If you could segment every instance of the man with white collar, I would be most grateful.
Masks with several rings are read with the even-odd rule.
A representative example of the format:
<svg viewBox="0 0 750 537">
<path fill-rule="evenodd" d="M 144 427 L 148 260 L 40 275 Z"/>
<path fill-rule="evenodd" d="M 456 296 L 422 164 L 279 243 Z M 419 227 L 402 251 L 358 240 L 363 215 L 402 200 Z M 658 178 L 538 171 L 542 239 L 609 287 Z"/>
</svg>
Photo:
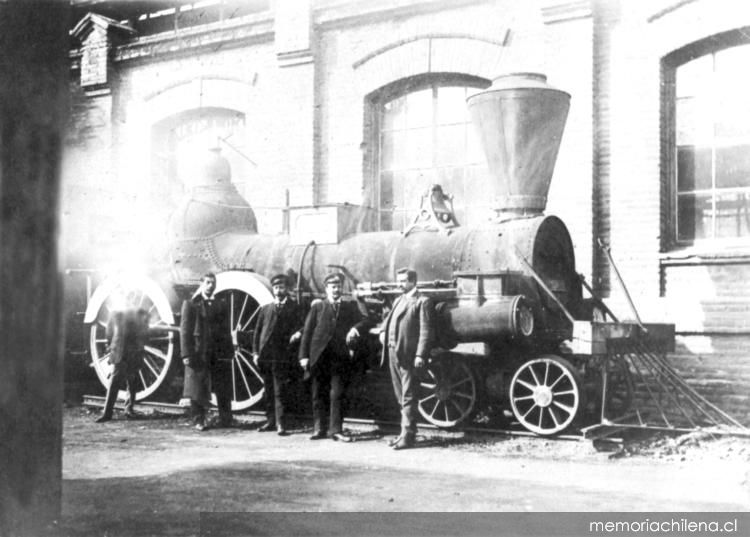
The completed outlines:
<svg viewBox="0 0 750 537">
<path fill-rule="evenodd" d="M 219 415 L 218 426 L 229 427 L 232 421 L 231 404 L 233 345 L 229 323 L 229 312 L 226 300 L 213 294 L 216 288 L 216 276 L 212 273 L 206 273 L 202 278 L 201 285 L 192 298 L 184 301 L 181 309 L 180 343 L 185 372 L 183 397 L 190 399 L 191 408 L 196 429 L 202 431 L 207 428 L 206 413 L 210 405 L 211 391 L 215 393 Z"/>
<path fill-rule="evenodd" d="M 343 420 L 341 399 L 345 389 L 345 383 L 352 366 L 352 347 L 372 324 L 361 313 L 356 302 L 341 300 L 343 281 L 343 275 L 336 273 L 327 276 L 324 280 L 326 287 L 326 299 L 313 301 L 305 322 L 299 352 L 299 363 L 305 371 L 305 378 L 312 378 L 312 399 L 314 430 L 311 440 L 326 438 L 326 428 L 324 422 L 325 400 L 325 392 L 329 390 L 329 423 L 328 432 L 333 441 L 350 442 L 351 438 L 343 434 L 342 426 Z"/>
<path fill-rule="evenodd" d="M 259 367 L 264 383 L 264 399 L 266 418 L 266 423 L 259 428 L 259 432 L 276 431 L 281 437 L 287 434 L 284 421 L 284 401 L 290 366 L 294 363 L 294 354 L 290 348 L 301 338 L 302 312 L 297 303 L 288 296 L 288 277 L 284 274 L 277 274 L 271 279 L 271 283 L 274 300 L 261 308 L 255 328 L 253 340 L 253 357 L 255 365 Z"/>
<path fill-rule="evenodd" d="M 414 446 L 417 430 L 416 424 L 418 409 L 417 389 L 418 381 L 417 370 L 423 367 L 427 359 L 434 340 L 433 325 L 433 305 L 431 299 L 420 294 L 417 288 L 417 272 L 408 268 L 397 270 L 396 281 L 403 293 L 395 301 L 385 321 L 383 335 L 383 360 L 389 364 L 395 396 L 401 409 L 401 434 L 389 444 L 396 450 L 406 449 Z"/>
</svg>

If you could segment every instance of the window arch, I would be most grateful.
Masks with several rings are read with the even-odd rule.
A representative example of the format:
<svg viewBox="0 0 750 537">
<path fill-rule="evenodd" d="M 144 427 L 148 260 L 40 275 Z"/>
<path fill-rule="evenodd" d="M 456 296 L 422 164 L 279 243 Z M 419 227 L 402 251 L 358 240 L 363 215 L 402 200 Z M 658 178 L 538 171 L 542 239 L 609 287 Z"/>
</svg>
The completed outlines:
<svg viewBox="0 0 750 537">
<path fill-rule="evenodd" d="M 488 80 L 473 76 L 448 74 L 430 74 L 402 80 L 380 89 L 368 98 L 371 113 L 370 160 L 372 167 L 368 198 L 379 214 L 378 227 L 382 230 L 403 229 L 417 210 L 422 195 L 433 183 L 441 184 L 446 193 L 453 196 L 459 222 L 466 223 L 469 208 L 478 208 L 486 203 L 481 194 L 487 190 L 478 186 L 487 177 L 486 164 L 473 129 L 469 123 L 466 98 L 474 92 L 490 85 Z"/>
<path fill-rule="evenodd" d="M 666 58 L 665 78 L 670 92 L 667 111 L 671 127 L 667 143 L 668 203 L 670 210 L 669 246 L 676 247 L 699 245 L 731 246 L 739 243 L 747 244 L 750 234 L 750 98 L 750 81 L 745 74 L 750 63 L 750 42 L 744 32 L 738 31 L 715 36 L 675 52 Z"/>
</svg>

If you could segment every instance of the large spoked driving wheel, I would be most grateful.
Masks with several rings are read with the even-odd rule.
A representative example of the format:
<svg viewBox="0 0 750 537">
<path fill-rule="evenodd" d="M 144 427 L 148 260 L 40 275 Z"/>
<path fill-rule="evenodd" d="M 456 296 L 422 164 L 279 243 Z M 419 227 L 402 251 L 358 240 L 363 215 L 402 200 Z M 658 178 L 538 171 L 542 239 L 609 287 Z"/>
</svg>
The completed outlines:
<svg viewBox="0 0 750 537">
<path fill-rule="evenodd" d="M 582 406 L 581 385 L 579 374 L 569 361 L 556 356 L 544 356 L 522 364 L 512 378 L 510 388 L 510 401 L 513 413 L 518 421 L 527 429 L 539 435 L 552 435 L 561 432 L 571 425 Z"/>
<path fill-rule="evenodd" d="M 453 359 L 434 360 L 426 366 L 419 379 L 418 400 L 418 408 L 425 420 L 439 427 L 447 428 L 454 427 L 467 420 L 473 413 L 476 407 L 477 399 L 477 389 L 475 377 L 471 369 L 464 361 Z"/>
<path fill-rule="evenodd" d="M 174 324 L 174 317 L 166 295 L 156 282 L 144 276 L 128 276 L 108 279 L 97 288 L 88 304 L 84 322 L 89 324 L 89 351 L 92 361 L 92 365 L 101 383 L 106 389 L 110 383 L 110 377 L 113 367 L 109 362 L 108 341 L 106 337 L 106 328 L 113 311 L 128 308 L 142 308 L 149 312 L 150 337 L 145 347 L 145 354 L 137 375 L 138 386 L 136 396 L 137 400 L 145 399 L 154 393 L 166 379 L 174 353 L 174 334 L 167 330 L 159 330 L 160 326 L 165 328 Z M 122 389 L 117 396 L 123 400 L 128 395 Z"/>
<path fill-rule="evenodd" d="M 261 277 L 254 273 L 230 271 L 218 274 L 217 279 L 216 295 L 225 298 L 229 308 L 229 325 L 226 329 L 231 332 L 234 345 L 234 352 L 232 362 L 232 410 L 237 411 L 250 408 L 263 398 L 264 386 L 261 374 L 252 359 L 252 343 L 253 331 L 260 307 L 273 299 L 268 283 Z M 211 401 L 216 404 L 215 395 Z"/>
</svg>

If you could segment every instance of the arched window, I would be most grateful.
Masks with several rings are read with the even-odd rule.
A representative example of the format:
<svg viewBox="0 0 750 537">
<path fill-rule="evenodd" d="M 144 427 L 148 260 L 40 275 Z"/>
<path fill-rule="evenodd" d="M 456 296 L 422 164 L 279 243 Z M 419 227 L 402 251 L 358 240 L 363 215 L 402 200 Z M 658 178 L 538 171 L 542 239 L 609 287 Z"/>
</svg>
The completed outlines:
<svg viewBox="0 0 750 537">
<path fill-rule="evenodd" d="M 711 242 L 717 245 L 728 245 L 746 241 L 750 234 L 750 82 L 746 72 L 750 64 L 750 45 L 733 43 L 733 36 L 720 36 L 680 54 L 673 64 L 674 104 L 673 181 L 670 204 L 673 211 L 672 244 L 682 246 Z M 716 47 L 718 42 L 727 48 L 706 51 L 707 46 Z"/>
<path fill-rule="evenodd" d="M 445 193 L 453 196 L 459 222 L 466 224 L 468 209 L 485 205 L 482 188 L 477 188 L 486 175 L 486 165 L 473 129 L 470 124 L 466 104 L 466 97 L 480 88 L 489 87 L 489 81 L 475 77 L 452 75 L 432 75 L 398 82 L 380 90 L 371 99 L 375 125 L 373 140 L 375 147 L 372 193 L 372 202 L 379 214 L 379 226 L 381 230 L 402 229 L 410 220 L 418 209 L 421 196 L 432 184 L 441 184 Z"/>
</svg>

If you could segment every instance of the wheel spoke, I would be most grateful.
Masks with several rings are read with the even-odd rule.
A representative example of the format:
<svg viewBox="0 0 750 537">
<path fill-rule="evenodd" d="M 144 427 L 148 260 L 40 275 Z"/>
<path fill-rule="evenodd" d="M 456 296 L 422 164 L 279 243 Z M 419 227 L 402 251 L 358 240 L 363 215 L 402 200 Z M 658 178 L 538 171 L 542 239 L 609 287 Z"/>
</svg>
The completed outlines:
<svg viewBox="0 0 750 537">
<path fill-rule="evenodd" d="M 559 377 L 548 387 L 551 389 L 553 389 L 564 377 L 565 379 L 567 375 L 566 375 L 565 371 L 561 371 L 561 373 Z"/>
<path fill-rule="evenodd" d="M 538 426 L 541 430 L 542 426 L 544 412 L 544 408 L 540 408 L 539 416 L 538 421 Z"/>
<path fill-rule="evenodd" d="M 159 349 L 149 345 L 145 345 L 143 349 L 152 356 L 161 360 L 165 363 L 167 360 L 167 356 L 164 352 Z"/>
<path fill-rule="evenodd" d="M 231 366 L 232 385 L 233 397 L 233 401 L 237 401 L 236 385 L 235 368 L 235 359 L 230 362 Z"/>
<path fill-rule="evenodd" d="M 144 390 L 145 389 L 149 386 L 148 385 L 143 375 L 143 374 L 142 370 L 139 369 L 139 376 Z"/>
<path fill-rule="evenodd" d="M 150 361 L 149 357 L 144 357 L 143 361 L 146 365 L 151 371 L 153 375 L 157 378 L 159 377 L 158 371 L 155 367 Z"/>
<path fill-rule="evenodd" d="M 557 401 L 553 401 L 553 404 L 559 408 L 566 412 L 570 415 L 574 413 L 575 408 L 570 406 L 565 405 Z"/>
<path fill-rule="evenodd" d="M 462 398 L 471 401 L 475 400 L 474 399 L 473 395 L 460 392 L 454 392 L 451 394 L 455 397 Z"/>
<path fill-rule="evenodd" d="M 534 399 L 534 395 L 527 395 L 529 396 L 515 397 L 514 396 L 513 401 L 517 401 L 530 400 Z"/>
<path fill-rule="evenodd" d="M 451 389 L 451 390 L 457 386 L 464 384 L 468 382 L 471 382 L 472 379 L 469 377 L 467 377 L 452 384 L 447 388 Z"/>
<path fill-rule="evenodd" d="M 515 381 L 519 384 L 520 384 L 525 387 L 531 391 L 533 391 L 535 388 L 536 387 L 523 380 L 519 378 Z"/>
<path fill-rule="evenodd" d="M 242 356 L 237 352 L 235 352 L 235 356 L 239 361 L 238 367 L 240 375 L 242 378 L 246 388 L 248 396 L 253 396 L 252 392 L 250 388 L 248 380 L 242 367 Z"/>
<path fill-rule="evenodd" d="M 556 392 L 554 392 L 554 396 L 565 395 L 572 394 L 576 394 L 578 390 L 572 389 L 569 390 L 562 391 Z"/>
<path fill-rule="evenodd" d="M 554 412 L 551 407 L 546 408 L 549 412 L 555 424 L 555 429 L 557 429 L 560 427 L 560 423 L 557 418 Z"/>
<path fill-rule="evenodd" d="M 261 308 L 259 307 L 255 309 L 255 310 L 250 317 L 246 323 L 242 326 L 241 330 L 245 332 L 246 329 L 254 319 L 256 315 L 257 315 Z"/>
<path fill-rule="evenodd" d="M 262 376 L 260 375 L 252 364 L 245 355 L 245 351 L 241 350 L 243 349 L 238 349 L 238 351 L 243 361 L 247 366 L 260 381 L 263 382 Z"/>
<path fill-rule="evenodd" d="M 548 377 L 549 379 L 550 362 L 548 361 L 546 362 L 545 363 L 545 367 L 544 382 L 543 380 L 544 385 L 547 385 Z"/>
<path fill-rule="evenodd" d="M 533 364 L 529 364 L 528 368 L 527 368 L 531 374 L 536 385 L 539 386 L 540 382 L 534 370 Z"/>
<path fill-rule="evenodd" d="M 522 415 L 522 419 L 525 419 L 531 412 L 533 410 L 536 408 L 538 408 L 536 404 L 534 404 Z"/>
<path fill-rule="evenodd" d="M 239 315 L 236 320 L 237 320 L 236 327 L 239 329 L 242 317 L 243 317 L 246 306 L 248 302 L 248 295 L 246 294 L 244 298 L 243 304 Z"/>
<path fill-rule="evenodd" d="M 432 384 L 424 382 L 420 382 L 420 386 L 425 389 L 430 390 L 435 390 L 436 388 L 436 384 Z"/>
<path fill-rule="evenodd" d="M 432 393 L 429 395 L 419 400 L 419 404 L 423 404 L 425 402 L 429 400 L 437 397 L 437 395 L 436 393 Z"/>
<path fill-rule="evenodd" d="M 443 404 L 445 420 L 447 422 L 451 421 L 450 420 L 448 409 L 448 405 L 444 403 Z"/>
<path fill-rule="evenodd" d="M 450 401 L 457 410 L 459 414 L 459 417 L 463 416 L 465 411 L 465 409 L 461 407 L 458 403 L 458 402 L 453 399 L 450 399 Z"/>
<path fill-rule="evenodd" d="M 441 403 L 439 399 L 438 399 L 433 407 L 432 411 L 430 413 L 430 417 L 434 418 L 435 412 L 436 412 L 438 407 L 440 404 Z"/>
</svg>

